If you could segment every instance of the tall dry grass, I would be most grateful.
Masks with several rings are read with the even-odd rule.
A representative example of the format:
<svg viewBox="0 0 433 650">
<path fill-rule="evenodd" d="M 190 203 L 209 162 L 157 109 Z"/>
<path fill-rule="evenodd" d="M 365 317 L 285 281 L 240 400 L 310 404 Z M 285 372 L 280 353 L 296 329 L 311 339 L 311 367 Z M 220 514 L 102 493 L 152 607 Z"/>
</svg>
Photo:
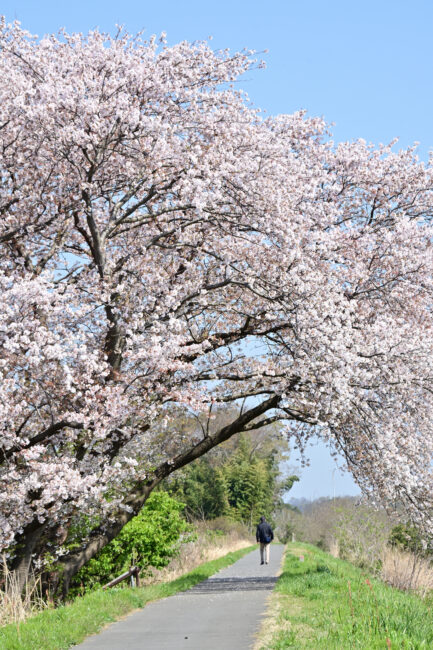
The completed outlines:
<svg viewBox="0 0 433 650">
<path fill-rule="evenodd" d="M 380 576 L 383 580 L 392 586 L 404 591 L 413 591 L 424 597 L 433 591 L 433 567 L 431 561 L 418 554 L 404 551 L 394 548 L 386 547 L 383 552 Z"/>
<path fill-rule="evenodd" d="M 32 575 L 29 576 L 22 591 L 18 587 L 16 576 L 12 573 L 8 569 L 5 557 L 3 555 L 1 570 L 0 605 L 0 626 L 10 623 L 19 623 L 34 614 L 44 609 L 48 606 L 42 597 L 42 593 L 40 577 Z"/>
</svg>

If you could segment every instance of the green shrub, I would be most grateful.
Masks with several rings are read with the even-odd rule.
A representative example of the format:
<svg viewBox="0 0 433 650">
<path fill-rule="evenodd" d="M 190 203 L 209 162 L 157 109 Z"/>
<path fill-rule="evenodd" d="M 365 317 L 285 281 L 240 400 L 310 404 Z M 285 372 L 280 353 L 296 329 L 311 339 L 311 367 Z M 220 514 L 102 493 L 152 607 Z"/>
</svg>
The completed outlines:
<svg viewBox="0 0 433 650">
<path fill-rule="evenodd" d="M 77 573 L 72 582 L 71 593 L 74 594 L 95 589 L 113 579 L 133 565 L 139 566 L 142 570 L 146 570 L 150 567 L 161 568 L 167 565 L 178 552 L 182 542 L 192 539 L 192 527 L 182 518 L 183 504 L 177 501 L 164 492 L 153 492 L 139 514 L 124 526 L 120 534 L 105 547 Z"/>
<path fill-rule="evenodd" d="M 414 527 L 409 524 L 404 524 L 400 523 L 393 528 L 390 535 L 389 541 L 392 546 L 400 548 L 410 552 L 425 556 L 433 556 L 433 542 L 431 539 L 426 541 L 422 537 L 421 533 Z"/>
</svg>

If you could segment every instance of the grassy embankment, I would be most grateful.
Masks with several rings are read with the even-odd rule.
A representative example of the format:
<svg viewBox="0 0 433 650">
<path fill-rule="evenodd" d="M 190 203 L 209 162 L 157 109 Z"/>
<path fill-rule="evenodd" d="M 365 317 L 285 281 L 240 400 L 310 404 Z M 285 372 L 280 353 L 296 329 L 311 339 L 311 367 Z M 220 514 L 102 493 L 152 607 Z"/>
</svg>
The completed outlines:
<svg viewBox="0 0 433 650">
<path fill-rule="evenodd" d="M 100 590 L 76 599 L 73 603 L 53 609 L 48 609 L 18 625 L 12 624 L 0 628 L 0 650 L 55 650 L 66 649 L 81 642 L 84 638 L 99 631 L 106 625 L 121 618 L 133 610 L 143 607 L 146 603 L 166 597 L 187 589 L 210 576 L 219 570 L 233 563 L 257 546 L 251 546 L 228 554 L 218 559 L 202 564 L 195 569 L 173 581 L 134 589 L 117 587 L 107 591 Z"/>
<path fill-rule="evenodd" d="M 288 648 L 310 648 L 316 650 L 348 650 L 352 648 L 360 648 L 367 650 L 394 648 L 403 649 L 433 648 L 433 596 L 426 601 L 414 595 L 398 591 L 370 577 L 349 563 L 336 559 L 314 547 L 306 544 L 293 543 L 288 545 L 282 573 L 271 600 L 268 619 L 265 623 L 256 647 L 262 650 L 282 650 Z M 302 555 L 305 561 L 299 561 Z"/>
</svg>

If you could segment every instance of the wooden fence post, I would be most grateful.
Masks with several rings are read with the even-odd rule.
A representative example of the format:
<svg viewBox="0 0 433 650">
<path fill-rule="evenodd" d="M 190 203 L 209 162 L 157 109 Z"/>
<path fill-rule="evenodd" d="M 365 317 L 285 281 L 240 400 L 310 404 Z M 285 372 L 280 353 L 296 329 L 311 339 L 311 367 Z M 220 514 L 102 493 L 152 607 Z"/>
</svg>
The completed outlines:
<svg viewBox="0 0 433 650">
<path fill-rule="evenodd" d="M 131 579 L 131 586 L 135 586 L 140 586 L 139 575 L 140 570 L 138 566 L 133 566 L 127 571 L 103 586 L 102 588 L 105 589 L 114 586 L 124 580 L 130 577 Z M 134 578 L 135 580 L 135 585 L 134 584 Z"/>
</svg>

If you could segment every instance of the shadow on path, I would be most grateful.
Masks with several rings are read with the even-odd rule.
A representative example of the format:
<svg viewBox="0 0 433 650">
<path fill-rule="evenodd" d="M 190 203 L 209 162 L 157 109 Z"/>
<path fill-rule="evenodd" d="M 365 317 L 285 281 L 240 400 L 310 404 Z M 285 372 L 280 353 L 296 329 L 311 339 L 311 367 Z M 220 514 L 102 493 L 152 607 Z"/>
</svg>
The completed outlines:
<svg viewBox="0 0 433 650">
<path fill-rule="evenodd" d="M 244 577 L 240 578 L 236 577 L 229 578 L 213 578 L 206 580 L 201 583 L 197 584 L 187 592 L 183 592 L 178 595 L 197 594 L 204 594 L 228 592 L 241 591 L 249 591 L 272 590 L 278 579 L 277 577 Z"/>
</svg>

